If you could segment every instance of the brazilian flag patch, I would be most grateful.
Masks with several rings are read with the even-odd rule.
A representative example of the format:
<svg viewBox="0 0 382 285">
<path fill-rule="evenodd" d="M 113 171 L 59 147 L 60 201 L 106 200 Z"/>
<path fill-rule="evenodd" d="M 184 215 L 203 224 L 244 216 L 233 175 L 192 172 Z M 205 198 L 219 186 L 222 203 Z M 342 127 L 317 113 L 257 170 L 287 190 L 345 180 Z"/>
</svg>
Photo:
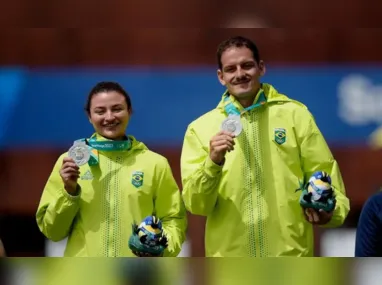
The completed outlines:
<svg viewBox="0 0 382 285">
<path fill-rule="evenodd" d="M 143 184 L 144 173 L 139 171 L 135 171 L 135 173 L 134 171 L 132 175 L 132 179 L 131 181 L 133 185 L 137 188 L 141 187 Z"/>
<path fill-rule="evenodd" d="M 276 128 L 274 131 L 275 141 L 280 145 L 284 143 L 285 143 L 286 139 L 286 130 L 282 128 Z"/>
</svg>

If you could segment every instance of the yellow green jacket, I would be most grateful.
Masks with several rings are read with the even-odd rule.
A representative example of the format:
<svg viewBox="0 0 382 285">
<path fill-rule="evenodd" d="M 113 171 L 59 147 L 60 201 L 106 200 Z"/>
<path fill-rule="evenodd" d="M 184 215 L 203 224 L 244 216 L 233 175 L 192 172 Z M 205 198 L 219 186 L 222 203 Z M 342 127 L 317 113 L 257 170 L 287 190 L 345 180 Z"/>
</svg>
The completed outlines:
<svg viewBox="0 0 382 285">
<path fill-rule="evenodd" d="M 43 191 L 36 215 L 37 224 L 41 232 L 49 239 L 53 241 L 59 241 L 68 237 L 67 246 L 65 250 L 65 256 L 99 256 L 104 257 L 133 256 L 128 246 L 128 241 L 131 234 L 133 222 L 139 223 L 146 217 L 154 213 L 162 220 L 164 230 L 169 240 L 169 245 L 163 256 L 177 256 L 185 239 L 185 235 L 187 224 L 186 213 L 179 189 L 173 175 L 167 159 L 160 155 L 149 150 L 142 142 L 138 142 L 134 137 L 130 137 L 132 141 L 132 147 L 125 151 L 99 151 L 99 164 L 92 166 L 86 164 L 80 167 L 80 177 L 77 181 L 81 192 L 76 196 L 71 196 L 65 190 L 59 172 L 63 158 L 67 156 L 67 153 L 62 154 L 57 161 Z M 132 183 L 134 171 L 143 172 L 142 185 L 137 187 Z M 98 136 L 100 140 L 104 139 Z"/>
<path fill-rule="evenodd" d="M 302 182 L 307 181 L 313 172 L 321 170 L 330 173 L 337 198 L 337 203 L 332 220 L 325 226 L 330 227 L 340 226 L 344 221 L 349 211 L 349 201 L 345 194 L 345 189 L 338 165 L 331 152 L 312 115 L 302 103 L 290 99 L 268 84 L 263 84 L 255 101 L 259 100 L 262 90 L 266 98 L 266 103 L 242 115 L 243 132 L 235 139 L 235 150 L 227 153 L 224 165 L 220 166 L 213 163 L 209 157 L 209 143 L 211 138 L 220 131 L 221 122 L 228 116 L 225 112 L 223 99 L 216 108 L 193 121 L 188 127 L 185 135 L 181 157 L 182 193 L 186 208 L 193 214 L 207 216 L 205 238 L 206 256 L 218 257 L 223 256 L 313 256 L 313 226 L 306 221 L 299 203 L 300 191 L 296 191 Z M 229 100 L 240 110 L 244 110 L 232 95 Z M 285 134 L 284 141 L 277 138 L 281 130 Z"/>
</svg>

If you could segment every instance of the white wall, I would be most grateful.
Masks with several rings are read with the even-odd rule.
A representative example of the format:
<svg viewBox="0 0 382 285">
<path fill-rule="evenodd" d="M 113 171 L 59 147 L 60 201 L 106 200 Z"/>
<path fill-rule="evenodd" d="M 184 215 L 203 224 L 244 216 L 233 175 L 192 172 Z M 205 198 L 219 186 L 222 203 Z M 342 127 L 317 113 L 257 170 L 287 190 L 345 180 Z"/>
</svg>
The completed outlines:
<svg viewBox="0 0 382 285">
<path fill-rule="evenodd" d="M 354 257 L 355 240 L 355 236 L 356 230 L 354 229 L 328 229 L 322 234 L 320 242 L 321 242 L 321 255 L 327 257 Z"/>
</svg>

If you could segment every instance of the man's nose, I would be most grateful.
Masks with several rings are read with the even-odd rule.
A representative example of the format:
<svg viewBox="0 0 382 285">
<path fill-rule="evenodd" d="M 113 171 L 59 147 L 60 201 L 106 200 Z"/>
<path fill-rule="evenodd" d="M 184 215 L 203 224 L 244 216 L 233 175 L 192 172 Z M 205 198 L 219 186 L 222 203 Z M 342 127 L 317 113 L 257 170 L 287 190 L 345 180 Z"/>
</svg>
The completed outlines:
<svg viewBox="0 0 382 285">
<path fill-rule="evenodd" d="M 236 71 L 236 77 L 239 78 L 245 77 L 245 72 L 242 68 L 238 67 Z"/>
</svg>

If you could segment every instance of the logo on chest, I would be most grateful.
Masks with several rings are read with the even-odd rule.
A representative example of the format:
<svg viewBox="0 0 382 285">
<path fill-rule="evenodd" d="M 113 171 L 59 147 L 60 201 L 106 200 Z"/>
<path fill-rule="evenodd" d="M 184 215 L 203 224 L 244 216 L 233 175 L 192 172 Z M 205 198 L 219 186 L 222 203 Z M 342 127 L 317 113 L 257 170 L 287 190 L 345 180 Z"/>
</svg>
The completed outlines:
<svg viewBox="0 0 382 285">
<path fill-rule="evenodd" d="M 285 143 L 286 141 L 286 130 L 283 128 L 275 128 L 274 131 L 274 138 L 277 144 L 278 143 L 280 145 Z"/>
<path fill-rule="evenodd" d="M 140 171 L 135 171 L 132 173 L 132 177 L 131 181 L 132 185 L 133 185 L 137 188 L 141 187 L 143 185 L 144 177 L 144 173 Z"/>
<path fill-rule="evenodd" d="M 93 176 L 90 170 L 87 170 L 84 175 L 79 178 L 82 180 L 93 180 L 94 177 Z"/>
</svg>

